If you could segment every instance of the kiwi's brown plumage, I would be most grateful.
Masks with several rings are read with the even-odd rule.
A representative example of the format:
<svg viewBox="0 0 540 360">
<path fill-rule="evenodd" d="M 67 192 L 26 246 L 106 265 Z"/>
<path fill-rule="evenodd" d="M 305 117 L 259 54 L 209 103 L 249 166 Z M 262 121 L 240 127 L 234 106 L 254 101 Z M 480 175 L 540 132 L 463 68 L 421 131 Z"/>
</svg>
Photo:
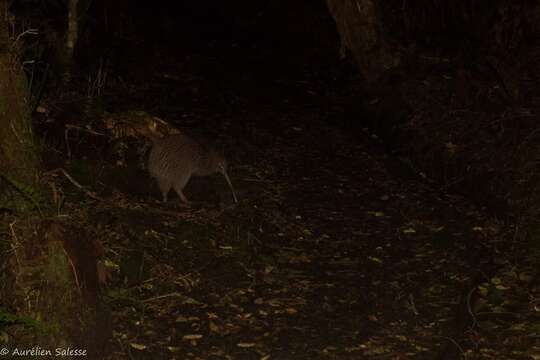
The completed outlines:
<svg viewBox="0 0 540 360">
<path fill-rule="evenodd" d="M 148 168 L 151 175 L 157 180 L 159 188 L 163 197 L 163 201 L 167 202 L 167 195 L 172 187 L 183 202 L 188 203 L 187 199 L 183 193 L 184 188 L 192 176 L 207 176 L 218 172 L 224 175 L 231 189 L 235 202 L 237 201 L 235 193 L 227 173 L 227 163 L 225 158 L 222 154 L 211 147 L 200 142 L 184 134 L 177 134 L 153 140 L 153 146 L 150 152 L 148 163 Z"/>
</svg>

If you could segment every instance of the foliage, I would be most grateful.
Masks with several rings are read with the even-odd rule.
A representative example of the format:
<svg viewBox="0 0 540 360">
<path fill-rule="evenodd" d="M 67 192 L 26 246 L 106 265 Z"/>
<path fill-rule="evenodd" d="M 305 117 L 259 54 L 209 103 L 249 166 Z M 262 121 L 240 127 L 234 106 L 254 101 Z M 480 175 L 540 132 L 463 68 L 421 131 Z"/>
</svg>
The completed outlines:
<svg viewBox="0 0 540 360">
<path fill-rule="evenodd" d="M 41 322 L 35 319 L 28 316 L 23 316 L 15 314 L 11 312 L 4 308 L 0 307 L 0 329 L 15 325 L 22 325 L 26 330 L 33 331 L 37 331 L 45 333 L 47 332 L 47 327 Z"/>
<path fill-rule="evenodd" d="M 42 189 L 36 188 L 31 185 L 22 182 L 9 175 L 4 173 L 0 176 L 4 179 L 31 205 L 29 208 L 31 210 L 37 210 L 41 212 L 49 208 L 51 204 L 48 198 L 43 194 Z M 9 204 L 9 200 L 8 203 L 3 206 L 9 208 L 13 206 L 18 207 L 14 204 Z"/>
</svg>

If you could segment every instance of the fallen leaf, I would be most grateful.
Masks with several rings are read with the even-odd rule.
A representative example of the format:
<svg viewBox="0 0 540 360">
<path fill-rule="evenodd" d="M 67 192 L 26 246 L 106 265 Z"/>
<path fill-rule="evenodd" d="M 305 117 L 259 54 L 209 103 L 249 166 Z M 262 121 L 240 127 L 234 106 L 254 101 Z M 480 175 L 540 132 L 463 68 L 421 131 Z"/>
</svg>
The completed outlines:
<svg viewBox="0 0 540 360">
<path fill-rule="evenodd" d="M 181 315 L 179 315 L 176 319 L 175 321 L 178 323 L 181 323 L 188 322 L 188 319 L 185 317 Z"/>
<path fill-rule="evenodd" d="M 210 321 L 209 324 L 209 328 L 211 332 L 219 333 L 220 331 L 220 329 L 214 322 Z"/>
<path fill-rule="evenodd" d="M 136 343 L 130 343 L 130 346 L 135 349 L 139 350 L 143 350 L 147 348 L 146 345 L 144 345 Z"/>
<path fill-rule="evenodd" d="M 241 348 L 250 348 L 255 346 L 255 343 L 238 343 L 237 346 Z"/>
<path fill-rule="evenodd" d="M 294 315 L 298 313 L 298 311 L 296 309 L 292 308 L 287 308 L 286 311 L 286 313 L 290 315 Z"/>
<path fill-rule="evenodd" d="M 185 340 L 198 340 L 202 338 L 204 336 L 201 334 L 187 334 L 189 335 L 184 335 L 182 339 Z"/>
<path fill-rule="evenodd" d="M 378 319 L 376 315 L 370 314 L 372 315 L 369 315 L 367 316 L 368 320 L 373 321 L 378 321 Z"/>
</svg>

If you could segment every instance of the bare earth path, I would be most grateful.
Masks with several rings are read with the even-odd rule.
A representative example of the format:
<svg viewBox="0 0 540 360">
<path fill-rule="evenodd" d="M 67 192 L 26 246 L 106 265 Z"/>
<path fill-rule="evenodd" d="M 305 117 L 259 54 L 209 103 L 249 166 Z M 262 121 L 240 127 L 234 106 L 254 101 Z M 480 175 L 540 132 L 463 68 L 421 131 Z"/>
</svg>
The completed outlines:
<svg viewBox="0 0 540 360">
<path fill-rule="evenodd" d="M 239 190 L 241 201 L 238 206 L 219 207 L 211 202 L 189 209 L 175 206 L 176 199 L 165 206 L 156 202 L 157 196 L 145 197 L 127 212 L 103 208 L 97 211 L 114 220 L 102 225 L 110 258 L 119 266 L 107 299 L 112 309 L 115 340 L 111 346 L 111 358 L 204 359 L 434 359 L 449 345 L 454 348 L 454 309 L 481 261 L 483 231 L 488 223 L 462 199 L 439 195 L 424 183 L 410 177 L 390 160 L 363 132 L 351 133 L 326 125 L 320 108 L 277 107 L 271 111 L 262 111 L 255 105 L 220 118 L 225 124 L 239 117 L 259 120 L 249 136 L 238 138 L 237 133 L 225 133 L 225 138 L 236 138 L 231 156 L 233 181 Z M 227 194 L 226 186 L 217 179 L 194 179 L 186 190 L 194 198 L 208 199 L 207 189 L 223 186 L 223 194 Z"/>
</svg>

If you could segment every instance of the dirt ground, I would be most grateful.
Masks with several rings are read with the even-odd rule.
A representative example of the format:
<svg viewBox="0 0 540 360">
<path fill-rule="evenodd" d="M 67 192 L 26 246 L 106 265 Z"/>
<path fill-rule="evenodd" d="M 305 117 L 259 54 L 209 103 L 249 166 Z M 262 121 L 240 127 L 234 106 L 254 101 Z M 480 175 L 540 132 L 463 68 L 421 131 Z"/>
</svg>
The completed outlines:
<svg viewBox="0 0 540 360">
<path fill-rule="evenodd" d="M 109 201 L 94 200 L 66 181 L 66 213 L 84 223 L 104 247 L 104 261 L 110 276 L 102 292 L 110 313 L 112 339 L 106 352 L 110 359 L 529 359 L 535 340 L 512 332 L 508 320 L 492 333 L 479 325 L 484 319 L 468 316 L 493 300 L 476 301 L 478 291 L 500 285 L 492 277 L 497 266 L 491 245 L 509 238 L 512 232 L 464 198 L 439 191 L 387 153 L 376 137 L 361 126 L 336 126 L 336 117 L 344 116 L 343 97 L 330 80 L 322 80 L 314 67 L 307 69 L 291 68 L 288 73 L 269 73 L 270 65 L 260 58 L 247 69 L 229 60 L 200 53 L 188 59 L 166 54 L 138 79 L 115 83 L 102 98 L 107 111 L 144 110 L 181 127 L 201 130 L 217 140 L 229 158 L 231 178 L 240 201 L 234 205 L 223 177 L 193 178 L 185 190 L 194 206 L 181 206 L 176 195 L 163 205 L 155 185 L 143 167 L 148 150 L 140 139 L 122 140 L 121 145 L 104 142 L 84 133 L 71 138 L 72 159 L 66 164 L 68 173 Z M 347 123 L 362 123 L 362 119 L 349 118 Z M 506 341 L 513 336 L 521 341 Z"/>
</svg>

